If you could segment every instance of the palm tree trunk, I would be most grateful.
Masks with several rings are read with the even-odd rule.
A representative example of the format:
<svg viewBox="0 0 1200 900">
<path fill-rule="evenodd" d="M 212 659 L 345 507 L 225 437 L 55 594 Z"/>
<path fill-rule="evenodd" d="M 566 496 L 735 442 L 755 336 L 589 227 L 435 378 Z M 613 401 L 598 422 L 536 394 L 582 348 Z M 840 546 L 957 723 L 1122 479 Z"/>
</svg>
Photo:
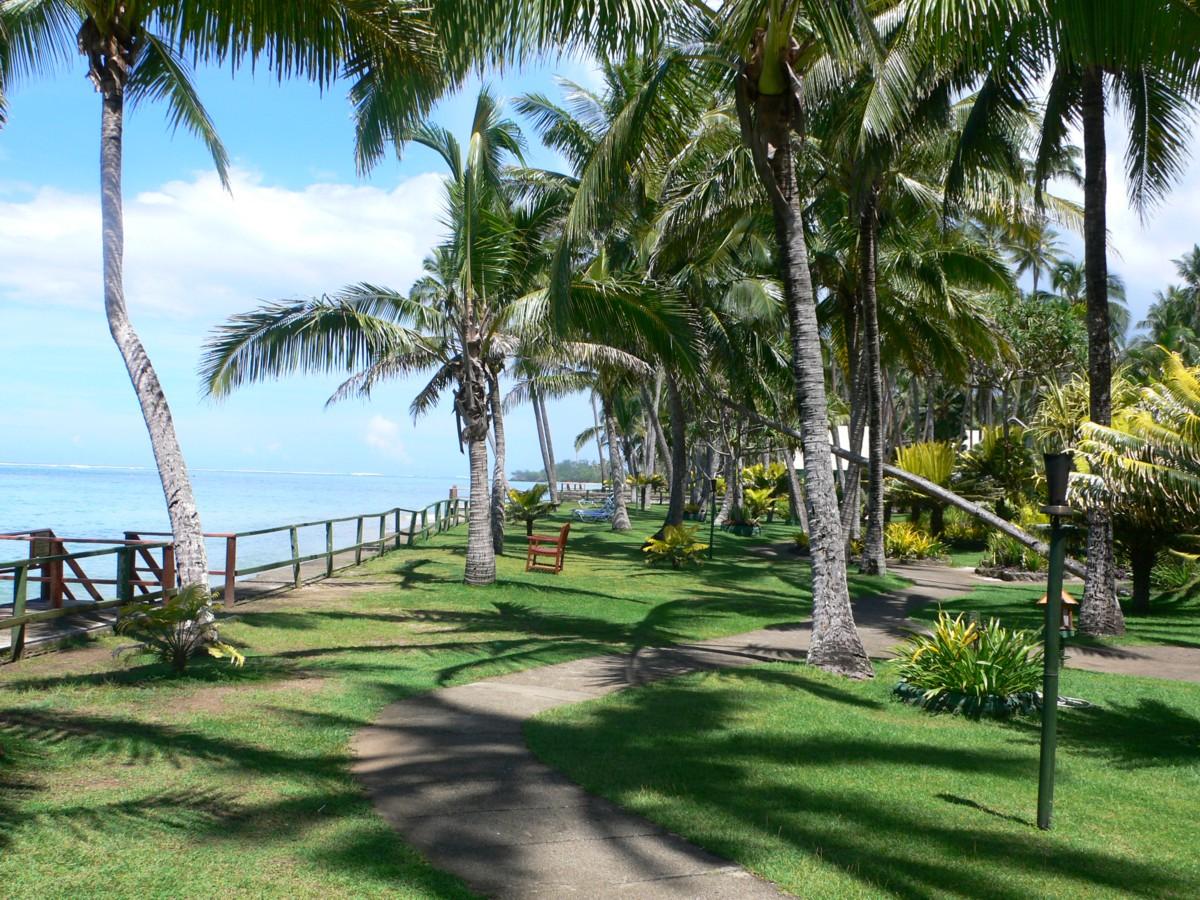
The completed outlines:
<svg viewBox="0 0 1200 900">
<path fill-rule="evenodd" d="M 608 398 L 602 397 L 605 434 L 605 438 L 609 448 L 609 470 L 614 510 L 611 522 L 611 529 L 616 532 L 626 532 L 632 529 L 626 504 L 625 491 L 625 475 L 617 435 L 617 423 Z"/>
<path fill-rule="evenodd" d="M 470 495 L 471 503 L 468 516 L 468 533 L 464 582 L 469 585 L 487 585 L 495 582 L 496 564 L 491 525 L 492 513 L 488 489 L 486 432 L 484 436 L 475 436 L 468 441 L 470 469 Z"/>
<path fill-rule="evenodd" d="M 491 497 L 491 530 L 494 553 L 498 555 L 504 552 L 504 539 L 505 507 L 507 495 L 506 464 L 506 444 L 498 378 L 494 374 L 489 372 L 489 404 L 492 418 L 493 440 L 495 451 L 492 480 Z"/>
<path fill-rule="evenodd" d="M 670 487 L 668 509 L 665 524 L 679 526 L 683 523 L 685 483 L 687 472 L 687 461 L 685 408 L 676 377 L 668 370 L 665 377 L 670 414 L 671 442 L 669 447 L 670 455 L 666 459 L 666 465 Z"/>
<path fill-rule="evenodd" d="M 726 458 L 724 475 L 726 484 L 726 489 L 716 516 L 715 524 L 719 526 L 727 524 L 735 507 L 740 506 L 736 486 L 740 481 L 740 466 L 738 458 L 731 448 Z"/>
<path fill-rule="evenodd" d="M 1112 370 L 1107 266 L 1105 105 L 1103 71 L 1090 67 L 1083 72 L 1081 111 L 1085 164 L 1084 209 L 1085 278 L 1087 306 L 1089 401 L 1089 415 L 1092 423 L 1111 425 L 1111 384 Z M 1096 507 L 1088 511 L 1087 568 L 1084 593 L 1079 610 L 1079 631 L 1091 636 L 1124 634 L 1124 617 L 1116 600 L 1112 526 L 1107 510 Z"/>
<path fill-rule="evenodd" d="M 552 455 L 549 445 L 549 438 L 543 413 L 540 394 L 536 386 L 531 386 L 531 404 L 534 415 L 540 450 L 543 460 L 544 470 L 547 478 L 550 502 L 558 503 L 558 490 Z"/>
<path fill-rule="evenodd" d="M 783 453 L 783 460 L 787 475 L 792 522 L 798 524 L 806 534 L 809 529 L 809 525 L 806 502 L 795 464 L 795 454 L 793 448 L 785 446 Z"/>
<path fill-rule="evenodd" d="M 806 465 L 806 488 L 811 511 L 810 542 L 813 578 L 813 622 L 808 662 L 821 668 L 852 677 L 873 677 L 873 669 L 855 625 L 848 588 L 844 545 L 834 482 L 828 428 L 828 411 L 819 330 L 792 146 L 792 126 L 799 111 L 799 101 L 790 82 L 782 94 L 759 94 L 754 102 L 757 119 L 753 118 L 745 74 L 737 84 L 738 111 L 743 140 L 750 146 L 758 175 L 771 201 L 777 246 L 789 316 L 795 400 L 799 414 Z M 764 66 L 787 67 L 780 59 L 763 60 Z M 785 71 L 785 82 L 793 76 Z"/>
<path fill-rule="evenodd" d="M 170 409 L 161 384 L 143 345 L 129 320 L 123 290 L 123 253 L 124 249 L 122 183 L 124 89 L 125 70 L 116 71 L 120 63 L 111 58 L 106 72 L 96 74 L 103 93 L 101 144 L 101 198 L 104 294 L 105 310 L 110 332 L 119 350 L 134 388 L 148 432 L 167 507 L 173 538 L 180 585 L 208 584 L 208 565 L 202 527 L 183 454 L 177 439 Z"/>
<path fill-rule="evenodd" d="M 872 186 L 860 225 L 861 246 L 860 250 L 866 365 L 866 378 L 868 390 L 867 412 L 869 443 L 867 526 L 864 541 L 861 568 L 864 573 L 882 575 L 887 571 L 884 547 L 884 478 L 883 381 L 876 287 L 877 187 Z M 861 445 L 852 448 L 856 454 L 860 451 Z"/>
<path fill-rule="evenodd" d="M 536 399 L 541 425 L 543 431 L 546 451 L 546 471 L 551 502 L 558 503 L 558 489 L 556 460 L 552 440 L 552 434 L 544 396 L 539 392 Z"/>
<path fill-rule="evenodd" d="M 603 430 L 599 412 L 597 408 L 596 395 L 595 391 L 591 391 L 590 397 L 594 420 L 598 467 L 600 471 L 600 479 L 602 483 L 606 478 L 605 468 L 604 449 L 602 445 L 601 435 Z"/>
</svg>

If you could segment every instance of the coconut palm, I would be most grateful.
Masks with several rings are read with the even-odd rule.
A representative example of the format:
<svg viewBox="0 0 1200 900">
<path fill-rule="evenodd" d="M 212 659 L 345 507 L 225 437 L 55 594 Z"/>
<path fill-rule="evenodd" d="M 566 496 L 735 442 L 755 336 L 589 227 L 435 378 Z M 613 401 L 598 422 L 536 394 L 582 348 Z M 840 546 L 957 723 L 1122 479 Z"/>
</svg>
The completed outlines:
<svg viewBox="0 0 1200 900">
<path fill-rule="evenodd" d="M 450 171 L 446 184 L 448 241 L 426 262 L 426 273 L 407 296 L 386 288 L 365 284 L 346 288 L 333 296 L 295 303 L 268 303 L 256 311 L 234 317 L 210 339 L 201 372 L 208 391 L 219 396 L 241 385 L 294 372 L 349 371 L 355 373 L 330 399 L 368 395 L 380 380 L 421 371 L 432 371 L 431 379 L 412 401 L 414 416 L 432 407 L 444 390 L 454 386 L 454 408 L 460 442 L 466 445 L 470 462 L 471 491 L 465 583 L 482 586 L 495 581 L 495 561 L 487 471 L 487 440 L 499 403 L 497 374 L 510 347 L 506 328 L 514 311 L 515 224 L 502 182 L 502 167 L 507 158 L 519 159 L 524 143 L 514 122 L 503 118 L 498 105 L 486 88 L 479 93 L 466 153 L 450 132 L 429 123 L 396 134 L 399 138 L 420 143 L 440 154 Z M 496 432 L 497 452 L 503 452 L 503 431 Z"/>
<path fill-rule="evenodd" d="M 962 184 L 963 161 L 980 152 L 984 138 L 1028 112 L 1035 89 L 1048 78 L 1035 165 L 1035 180 L 1040 188 L 1050 176 L 1052 163 L 1060 160 L 1073 123 L 1081 123 L 1084 161 L 1084 221 L 1086 313 L 1089 339 L 1090 418 L 1099 425 L 1111 422 L 1112 332 L 1108 285 L 1106 206 L 1106 111 L 1113 102 L 1125 111 L 1129 135 L 1125 158 L 1131 203 L 1143 213 L 1167 191 L 1180 173 L 1187 147 L 1187 111 L 1194 106 L 1200 46 L 1200 12 L 1193 4 L 1168 0 L 1113 0 L 1103 3 L 1080 3 L 1073 0 L 1022 0 L 1001 4 L 964 4 L 955 0 L 920 0 L 913 8 L 910 25 L 934 51 L 975 61 L 982 79 L 959 153 L 948 179 L 952 189 Z M 1120 626 L 1113 579 L 1111 526 L 1099 504 L 1089 512 L 1088 571 L 1079 628 L 1087 634 L 1115 634 Z"/>
<path fill-rule="evenodd" d="M 145 101 L 163 101 L 171 124 L 193 133 L 208 147 L 221 181 L 228 186 L 228 156 L 192 84 L 189 61 L 245 63 L 262 58 L 281 76 L 302 73 L 325 85 L 343 73 L 351 78 L 357 91 L 372 77 L 398 83 L 393 99 L 406 105 L 406 115 L 419 115 L 446 86 L 455 70 L 439 62 L 439 50 L 427 11 L 406 3 L 366 5 L 345 0 L 328 0 L 295 17 L 288 6 L 235 0 L 220 3 L 105 0 L 4 0 L 0 5 L 0 79 L 12 80 L 54 71 L 79 54 L 101 102 L 101 215 L 104 305 L 110 332 L 121 354 L 140 405 L 161 480 L 174 539 L 179 578 L 184 585 L 207 583 L 207 559 L 200 519 L 167 398 L 147 352 L 128 315 L 124 287 L 124 247 L 122 171 L 126 111 Z"/>
</svg>

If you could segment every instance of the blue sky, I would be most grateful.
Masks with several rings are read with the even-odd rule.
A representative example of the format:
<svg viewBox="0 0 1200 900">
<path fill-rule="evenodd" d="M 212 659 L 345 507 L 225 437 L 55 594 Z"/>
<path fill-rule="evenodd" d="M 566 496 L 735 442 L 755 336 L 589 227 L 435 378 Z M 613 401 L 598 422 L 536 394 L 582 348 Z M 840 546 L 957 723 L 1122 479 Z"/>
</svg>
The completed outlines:
<svg viewBox="0 0 1200 900">
<path fill-rule="evenodd" d="M 457 448 L 449 407 L 414 424 L 406 410 L 417 383 L 399 382 L 378 392 L 372 401 L 323 409 L 335 379 L 303 378 L 243 390 L 220 404 L 201 399 L 195 373 L 201 342 L 213 326 L 262 299 L 304 297 L 364 279 L 406 290 L 418 274 L 421 259 L 440 236 L 440 163 L 429 151 L 412 147 L 401 161 L 387 160 L 366 180 L 354 174 L 350 110 L 340 85 L 322 95 L 300 81 L 279 85 L 269 76 L 206 71 L 198 74 L 199 87 L 235 162 L 233 195 L 221 191 L 203 148 L 187 134 L 169 135 L 160 109 L 150 105 L 131 113 L 126 133 L 127 291 L 131 313 L 166 386 L 185 451 L 194 467 L 459 475 L 466 468 Z M 79 65 L 53 80 L 16 86 L 11 93 L 10 124 L 0 132 L 0 461 L 134 465 L 151 464 L 148 444 L 131 388 L 105 327 L 100 290 L 97 182 L 99 103 Z M 1135 322 L 1174 273 L 1169 262 L 1200 239 L 1200 176 L 1194 164 L 1169 200 L 1143 224 L 1125 205 L 1119 151 L 1124 139 L 1116 123 L 1110 133 L 1110 219 L 1113 270 L 1125 277 Z M 567 60 L 489 79 L 496 94 L 509 99 L 529 90 L 555 91 L 553 71 L 586 83 L 595 76 L 585 64 Z M 585 396 L 553 404 L 551 412 L 559 458 L 573 457 L 572 437 L 592 422 Z M 531 414 L 521 409 L 510 417 L 510 468 L 541 465 Z M 460 134 L 468 127 L 477 82 L 441 103 L 435 117 Z M 530 162 L 553 166 L 557 160 L 535 145 Z M 1079 241 L 1068 237 L 1068 248 L 1078 254 Z"/>
<path fill-rule="evenodd" d="M 441 163 L 429 150 L 410 148 L 401 162 L 388 158 L 366 179 L 355 175 L 351 113 L 341 84 L 322 95 L 310 85 L 212 70 L 198 73 L 199 88 L 235 163 L 233 196 L 221 191 L 204 148 L 186 133 L 169 134 L 160 108 L 148 104 L 130 114 L 126 132 L 127 295 L 132 317 L 166 386 L 185 451 L 193 467 L 379 472 L 450 476 L 463 472 L 449 405 L 415 424 L 406 411 L 418 380 L 391 384 L 370 400 L 323 409 L 336 378 L 302 378 L 244 389 L 220 404 L 201 398 L 196 371 L 202 340 L 213 326 L 262 299 L 304 297 L 364 279 L 407 290 L 441 231 Z M 151 455 L 133 393 L 104 323 L 99 277 L 98 156 L 99 101 L 79 66 L 51 81 L 19 85 L 11 92 L 10 123 L 0 134 L 0 434 L 0 461 L 118 465 L 150 465 Z M 567 60 L 488 80 L 503 99 L 534 90 L 557 92 L 553 72 L 586 82 L 594 77 L 586 65 Z M 573 457 L 572 438 L 593 421 L 590 406 L 583 395 L 553 404 L 551 414 L 559 458 Z M 532 417 L 526 408 L 510 415 L 510 469 L 542 465 Z M 439 105 L 435 118 L 460 134 L 469 126 L 477 81 Z M 531 164 L 553 166 L 559 162 L 531 137 Z"/>
</svg>

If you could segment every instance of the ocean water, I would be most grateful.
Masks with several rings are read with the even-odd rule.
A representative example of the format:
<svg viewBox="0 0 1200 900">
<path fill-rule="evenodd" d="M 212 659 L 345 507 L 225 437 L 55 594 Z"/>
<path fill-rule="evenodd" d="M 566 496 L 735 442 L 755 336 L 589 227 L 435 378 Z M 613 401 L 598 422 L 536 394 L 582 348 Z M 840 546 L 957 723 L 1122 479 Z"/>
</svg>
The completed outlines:
<svg viewBox="0 0 1200 900">
<path fill-rule="evenodd" d="M 467 475 L 443 477 L 193 470 L 191 476 L 205 532 L 237 532 L 330 518 L 382 512 L 398 507 L 417 510 L 448 497 L 453 484 L 465 499 L 469 492 Z M 145 532 L 170 530 L 160 484 L 154 469 L 136 468 L 37 466 L 0 464 L 0 534 L 50 527 L 58 536 L 120 539 L 125 531 Z M 238 541 L 239 568 L 274 561 L 290 554 L 287 532 Z M 301 530 L 301 554 L 324 552 L 326 539 L 322 527 Z M 355 542 L 355 522 L 335 526 L 335 545 L 342 548 Z M 22 558 L 27 545 L 0 540 L 0 560 Z M 210 568 L 222 568 L 224 547 L 221 541 L 209 541 Z M 377 535 L 378 519 L 365 524 L 367 538 Z"/>
</svg>

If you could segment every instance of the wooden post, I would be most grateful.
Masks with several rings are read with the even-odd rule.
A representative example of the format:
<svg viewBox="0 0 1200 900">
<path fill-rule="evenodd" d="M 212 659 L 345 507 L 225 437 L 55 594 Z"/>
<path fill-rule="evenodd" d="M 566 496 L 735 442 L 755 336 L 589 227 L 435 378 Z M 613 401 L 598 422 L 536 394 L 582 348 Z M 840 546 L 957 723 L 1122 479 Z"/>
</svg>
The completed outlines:
<svg viewBox="0 0 1200 900">
<path fill-rule="evenodd" d="M 235 587 L 237 560 L 237 534 L 226 535 L 224 589 L 223 597 L 226 608 L 232 607 L 236 601 Z"/>
<path fill-rule="evenodd" d="M 357 520 L 355 548 L 355 565 L 361 564 L 362 559 L 362 549 L 364 526 L 364 521 L 363 516 L 359 516 Z"/>
<path fill-rule="evenodd" d="M 429 508 L 427 507 L 421 511 L 421 530 L 423 533 L 427 531 L 428 523 L 428 512 Z"/>
<path fill-rule="evenodd" d="M 164 590 L 163 603 L 169 598 L 167 592 L 176 589 L 176 572 L 174 544 L 166 544 L 162 550 L 162 573 L 159 586 Z"/>
<path fill-rule="evenodd" d="M 117 564 L 116 584 L 117 598 L 123 601 L 132 601 L 134 588 L 133 582 L 134 576 L 134 557 L 135 549 L 131 546 L 126 545 L 118 548 L 116 552 Z"/>
<path fill-rule="evenodd" d="M 379 518 L 379 530 L 377 556 L 383 555 L 385 551 L 386 539 L 386 530 L 387 514 L 381 514 Z M 397 527 L 395 540 L 398 547 L 399 544 L 398 512 L 397 514 Z"/>
<path fill-rule="evenodd" d="M 400 510 L 397 507 L 394 511 L 394 520 L 395 548 L 398 549 L 401 545 Z M 383 527 L 381 522 L 381 529 Z"/>
<path fill-rule="evenodd" d="M 293 561 L 293 569 L 294 587 L 299 589 L 302 585 L 301 570 L 299 546 L 298 532 L 297 527 L 293 526 L 289 528 L 292 557 Z"/>
<path fill-rule="evenodd" d="M 332 576 L 334 569 L 334 560 L 333 556 L 334 540 L 334 529 L 332 520 L 325 523 L 326 543 L 326 577 Z"/>
<path fill-rule="evenodd" d="M 415 539 L 417 515 L 415 512 L 410 512 L 410 517 L 408 535 L 408 542 L 409 548 L 415 544 Z"/>
<path fill-rule="evenodd" d="M 14 573 L 14 592 L 13 617 L 23 616 L 26 612 L 28 580 L 28 566 L 16 566 Z M 11 631 L 11 659 L 15 662 L 21 658 L 25 644 L 26 626 L 21 625 Z"/>
<path fill-rule="evenodd" d="M 48 599 L 52 607 L 56 609 L 62 608 L 64 596 L 64 561 L 59 559 L 49 563 L 43 570 L 50 580 L 48 584 Z M 66 553 L 63 542 L 59 540 L 52 540 L 50 547 L 50 555 L 62 556 Z"/>
</svg>

